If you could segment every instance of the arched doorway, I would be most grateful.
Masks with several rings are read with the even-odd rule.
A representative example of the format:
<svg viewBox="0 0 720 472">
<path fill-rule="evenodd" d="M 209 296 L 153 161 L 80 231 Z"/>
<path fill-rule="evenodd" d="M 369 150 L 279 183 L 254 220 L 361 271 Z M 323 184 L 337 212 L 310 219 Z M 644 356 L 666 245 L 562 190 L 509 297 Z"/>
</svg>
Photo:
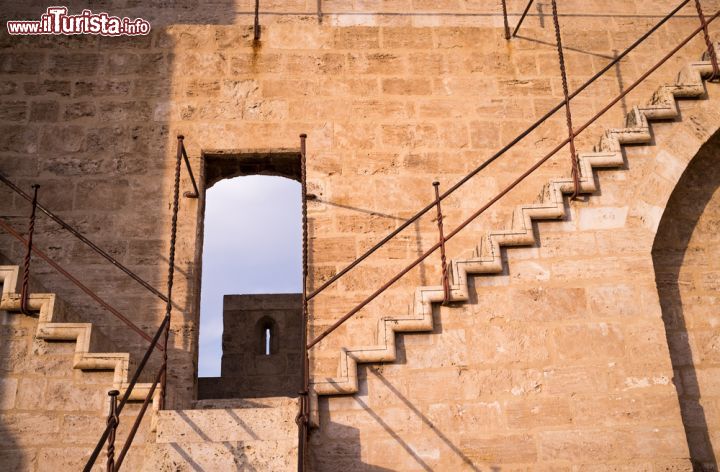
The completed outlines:
<svg viewBox="0 0 720 472">
<path fill-rule="evenodd" d="M 670 197 L 658 229 L 653 248 L 653 260 L 668 344 L 671 356 L 682 417 L 691 456 L 695 470 L 717 470 L 717 458 L 720 453 L 720 352 L 720 133 L 716 133 L 700 150 L 685 171 Z"/>
<path fill-rule="evenodd" d="M 301 261 L 301 188 L 296 176 L 293 155 L 281 156 L 251 153 L 235 155 L 205 156 L 205 179 L 209 188 L 205 191 L 200 305 L 198 372 L 198 399 L 292 396 L 297 394 L 299 382 L 300 319 Z"/>
</svg>

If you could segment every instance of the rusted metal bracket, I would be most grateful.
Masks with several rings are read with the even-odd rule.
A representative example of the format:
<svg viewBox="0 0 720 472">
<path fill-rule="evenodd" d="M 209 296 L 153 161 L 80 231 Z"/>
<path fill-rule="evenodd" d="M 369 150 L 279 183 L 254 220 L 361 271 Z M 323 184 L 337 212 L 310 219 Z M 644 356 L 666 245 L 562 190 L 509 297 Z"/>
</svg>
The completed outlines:
<svg viewBox="0 0 720 472">
<path fill-rule="evenodd" d="M 183 196 L 187 198 L 199 198 L 199 192 L 198 188 L 192 169 L 190 165 L 189 160 L 184 144 L 184 135 L 177 135 L 178 143 L 178 159 L 182 156 L 190 178 L 193 188 L 193 192 L 187 191 L 183 193 Z"/>
<path fill-rule="evenodd" d="M 256 43 L 260 40 L 261 26 L 260 28 L 259 17 L 259 0 L 255 0 L 254 22 L 254 26 L 253 30 L 254 34 L 254 38 L 253 38 Z"/>
<path fill-rule="evenodd" d="M 531 7 L 534 2 L 534 0 L 529 0 L 529 1 L 516 26 L 512 34 L 512 37 L 516 37 L 517 34 Z"/>
</svg>

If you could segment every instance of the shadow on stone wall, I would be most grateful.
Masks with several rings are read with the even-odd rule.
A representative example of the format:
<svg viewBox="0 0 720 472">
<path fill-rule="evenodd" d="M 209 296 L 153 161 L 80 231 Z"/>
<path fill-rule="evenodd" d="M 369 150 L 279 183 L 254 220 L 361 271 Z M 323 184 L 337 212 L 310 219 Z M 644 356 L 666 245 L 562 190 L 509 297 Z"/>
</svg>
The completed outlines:
<svg viewBox="0 0 720 472">
<path fill-rule="evenodd" d="M 221 25 L 234 23 L 236 10 L 234 0 L 217 0 L 202 8 L 197 1 L 173 2 L 63 2 L 74 15 L 86 8 L 122 17 L 143 18 L 151 22 L 152 34 L 143 37 L 57 36 L 8 36 L 3 23 L 0 33 L 0 90 L 4 111 L 0 116 L 0 171 L 27 191 L 32 183 L 41 184 L 40 201 L 150 283 L 162 291 L 167 270 L 168 206 L 169 194 L 164 184 L 173 169 L 174 138 L 170 129 L 173 67 L 177 53 L 173 37 L 167 33 L 166 27 L 176 25 Z M 39 218 L 36 236 L 37 245 L 147 332 L 154 333 L 163 315 L 162 303 L 47 219 Z M 147 348 L 147 343 L 47 266 L 35 260 L 32 274 L 69 304 L 77 321 L 92 322 L 118 345 L 136 356 Z M 4 368 L 0 372 L 0 464 L 16 471 L 34 467 L 44 448 L 52 445 L 25 441 L 34 434 L 17 421 L 24 414 L 2 406 L 6 399 L 14 396 Z M 0 192 L 0 217 L 22 232 L 26 231 L 29 206 L 2 188 Z M 47 1 L 4 2 L 3 20 L 37 20 L 48 6 Z M 3 233 L 0 237 L 0 249 L 15 265 L 22 262 L 23 247 Z M 184 342 L 181 349 L 171 355 L 171 364 L 186 363 L 185 370 L 192 371 L 193 360 L 189 347 Z M 184 388 L 187 378 L 170 372 L 169 381 Z M 0 361 L 4 362 L 9 354 L 10 343 L 0 342 Z M 23 447 L 21 456 L 11 459 L 6 454 L 19 444 Z M 186 300 L 175 300 L 179 307 L 189 306 Z"/>
<path fill-rule="evenodd" d="M 717 433 L 713 427 L 718 425 L 708 417 L 713 400 L 720 397 L 720 392 L 714 390 L 714 383 L 704 381 L 703 370 L 717 367 L 718 357 L 709 358 L 705 343 L 717 336 L 717 328 L 713 329 L 713 310 L 717 312 L 717 305 L 702 296 L 714 290 L 702 294 L 702 275 L 720 260 L 717 232 L 717 216 L 720 212 L 718 196 L 713 197 L 720 185 L 720 134 L 716 134 L 704 145 L 683 174 L 671 196 L 658 229 L 652 253 L 659 295 L 682 417 L 694 470 L 717 470 L 717 462 L 713 449 L 712 439 Z M 718 295 L 716 286 L 713 294 Z M 720 269 L 716 265 L 715 274 Z"/>
<path fill-rule="evenodd" d="M 454 457 L 442 459 L 446 466 L 440 466 L 435 460 L 431 462 L 423 458 L 411 441 L 405 438 L 406 434 L 395 430 L 391 424 L 392 419 L 383 418 L 383 412 L 375 410 L 363 400 L 361 395 L 354 395 L 353 399 L 366 418 L 380 426 L 384 432 L 383 437 L 389 436 L 394 443 L 400 446 L 409 457 L 406 461 L 413 464 L 413 468 L 430 472 L 447 466 L 447 461 L 463 464 L 463 470 L 477 471 L 481 470 L 446 433 L 396 388 L 382 373 L 382 369 L 375 367 L 360 368 L 381 383 L 388 394 L 401 402 L 403 410 L 421 423 L 423 428 L 433 433 L 437 444 L 441 445 Z M 362 461 L 362 449 L 359 429 L 329 421 L 311 435 L 311 445 L 312 469 L 320 472 L 325 471 L 342 470 L 347 472 L 362 471 L 380 472 L 390 470 L 399 470 L 395 464 L 392 469 L 370 465 Z M 320 401 L 320 420 L 333 417 L 328 407 L 327 398 Z M 501 471 L 500 467 L 490 467 L 491 472 Z M 396 464 L 402 464 L 402 460 L 398 456 Z M 383 458 L 389 464 L 393 459 Z M 386 448 L 387 452 L 396 450 Z M 374 442 L 381 442 L 377 437 Z"/>
</svg>

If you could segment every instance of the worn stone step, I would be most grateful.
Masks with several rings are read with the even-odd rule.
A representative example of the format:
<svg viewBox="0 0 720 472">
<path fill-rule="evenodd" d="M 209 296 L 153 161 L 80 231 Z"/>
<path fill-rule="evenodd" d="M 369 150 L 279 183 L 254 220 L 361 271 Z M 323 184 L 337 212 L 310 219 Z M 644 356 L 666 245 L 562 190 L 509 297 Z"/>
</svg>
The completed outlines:
<svg viewBox="0 0 720 472">
<path fill-rule="evenodd" d="M 264 397 L 260 398 L 247 398 L 225 399 L 209 399 L 199 400 L 194 403 L 193 409 L 213 409 L 236 408 L 263 408 L 288 407 L 297 409 L 298 403 L 297 397 Z"/>
<path fill-rule="evenodd" d="M 157 443 L 170 443 L 231 442 L 269 440 L 283 440 L 292 439 L 297 436 L 297 426 L 295 422 L 297 411 L 295 406 L 289 404 L 283 407 L 267 408 L 235 408 L 188 410 L 167 410 L 159 412 L 157 427 Z"/>
<path fill-rule="evenodd" d="M 147 472 L 224 471 L 236 470 L 286 472 L 295 471 L 297 467 L 297 438 L 273 441 L 241 441 L 194 443 L 176 442 L 164 444 L 147 444 L 146 449 L 146 457 L 143 470 Z"/>
</svg>

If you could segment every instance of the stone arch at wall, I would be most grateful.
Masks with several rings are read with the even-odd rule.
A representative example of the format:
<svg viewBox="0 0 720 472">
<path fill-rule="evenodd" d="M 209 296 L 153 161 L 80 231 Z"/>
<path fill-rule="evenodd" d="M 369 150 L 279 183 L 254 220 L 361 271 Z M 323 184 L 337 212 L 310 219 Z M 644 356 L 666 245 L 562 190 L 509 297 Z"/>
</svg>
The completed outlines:
<svg viewBox="0 0 720 472">
<path fill-rule="evenodd" d="M 299 355 L 299 317 L 300 301 L 299 294 L 289 293 L 259 293 L 252 291 L 248 293 L 236 288 L 231 292 L 223 292 L 222 316 L 223 320 L 221 377 L 198 377 L 197 399 L 284 396 L 295 396 L 300 382 L 295 373 L 299 372 L 299 365 L 296 361 Z M 204 222 L 208 190 L 220 181 L 252 176 L 269 176 L 300 181 L 300 157 L 297 150 L 275 150 L 221 151 L 207 151 L 202 153 L 200 177 L 201 195 L 199 204 L 196 250 L 196 267 L 203 267 L 202 257 L 205 234 Z M 198 270 L 195 276 L 195 318 L 198 324 L 202 315 L 200 307 L 202 280 L 202 270 Z M 239 208 L 238 213 L 227 217 L 242 220 L 251 227 L 255 221 Z M 264 339 L 266 327 L 271 330 L 270 353 L 266 353 Z M 240 186 L 244 179 L 237 179 Z M 193 354 L 198 358 L 199 349 Z M 272 291 L 263 286 L 262 290 Z"/>
<path fill-rule="evenodd" d="M 716 133 L 700 149 L 683 173 L 671 195 L 659 225 L 653 248 L 653 261 L 660 300 L 681 412 L 691 457 L 697 470 L 717 470 L 717 458 L 720 451 L 720 389 L 715 379 L 720 371 L 720 313 L 718 309 L 720 298 L 720 146 L 720 133 Z"/>
</svg>

